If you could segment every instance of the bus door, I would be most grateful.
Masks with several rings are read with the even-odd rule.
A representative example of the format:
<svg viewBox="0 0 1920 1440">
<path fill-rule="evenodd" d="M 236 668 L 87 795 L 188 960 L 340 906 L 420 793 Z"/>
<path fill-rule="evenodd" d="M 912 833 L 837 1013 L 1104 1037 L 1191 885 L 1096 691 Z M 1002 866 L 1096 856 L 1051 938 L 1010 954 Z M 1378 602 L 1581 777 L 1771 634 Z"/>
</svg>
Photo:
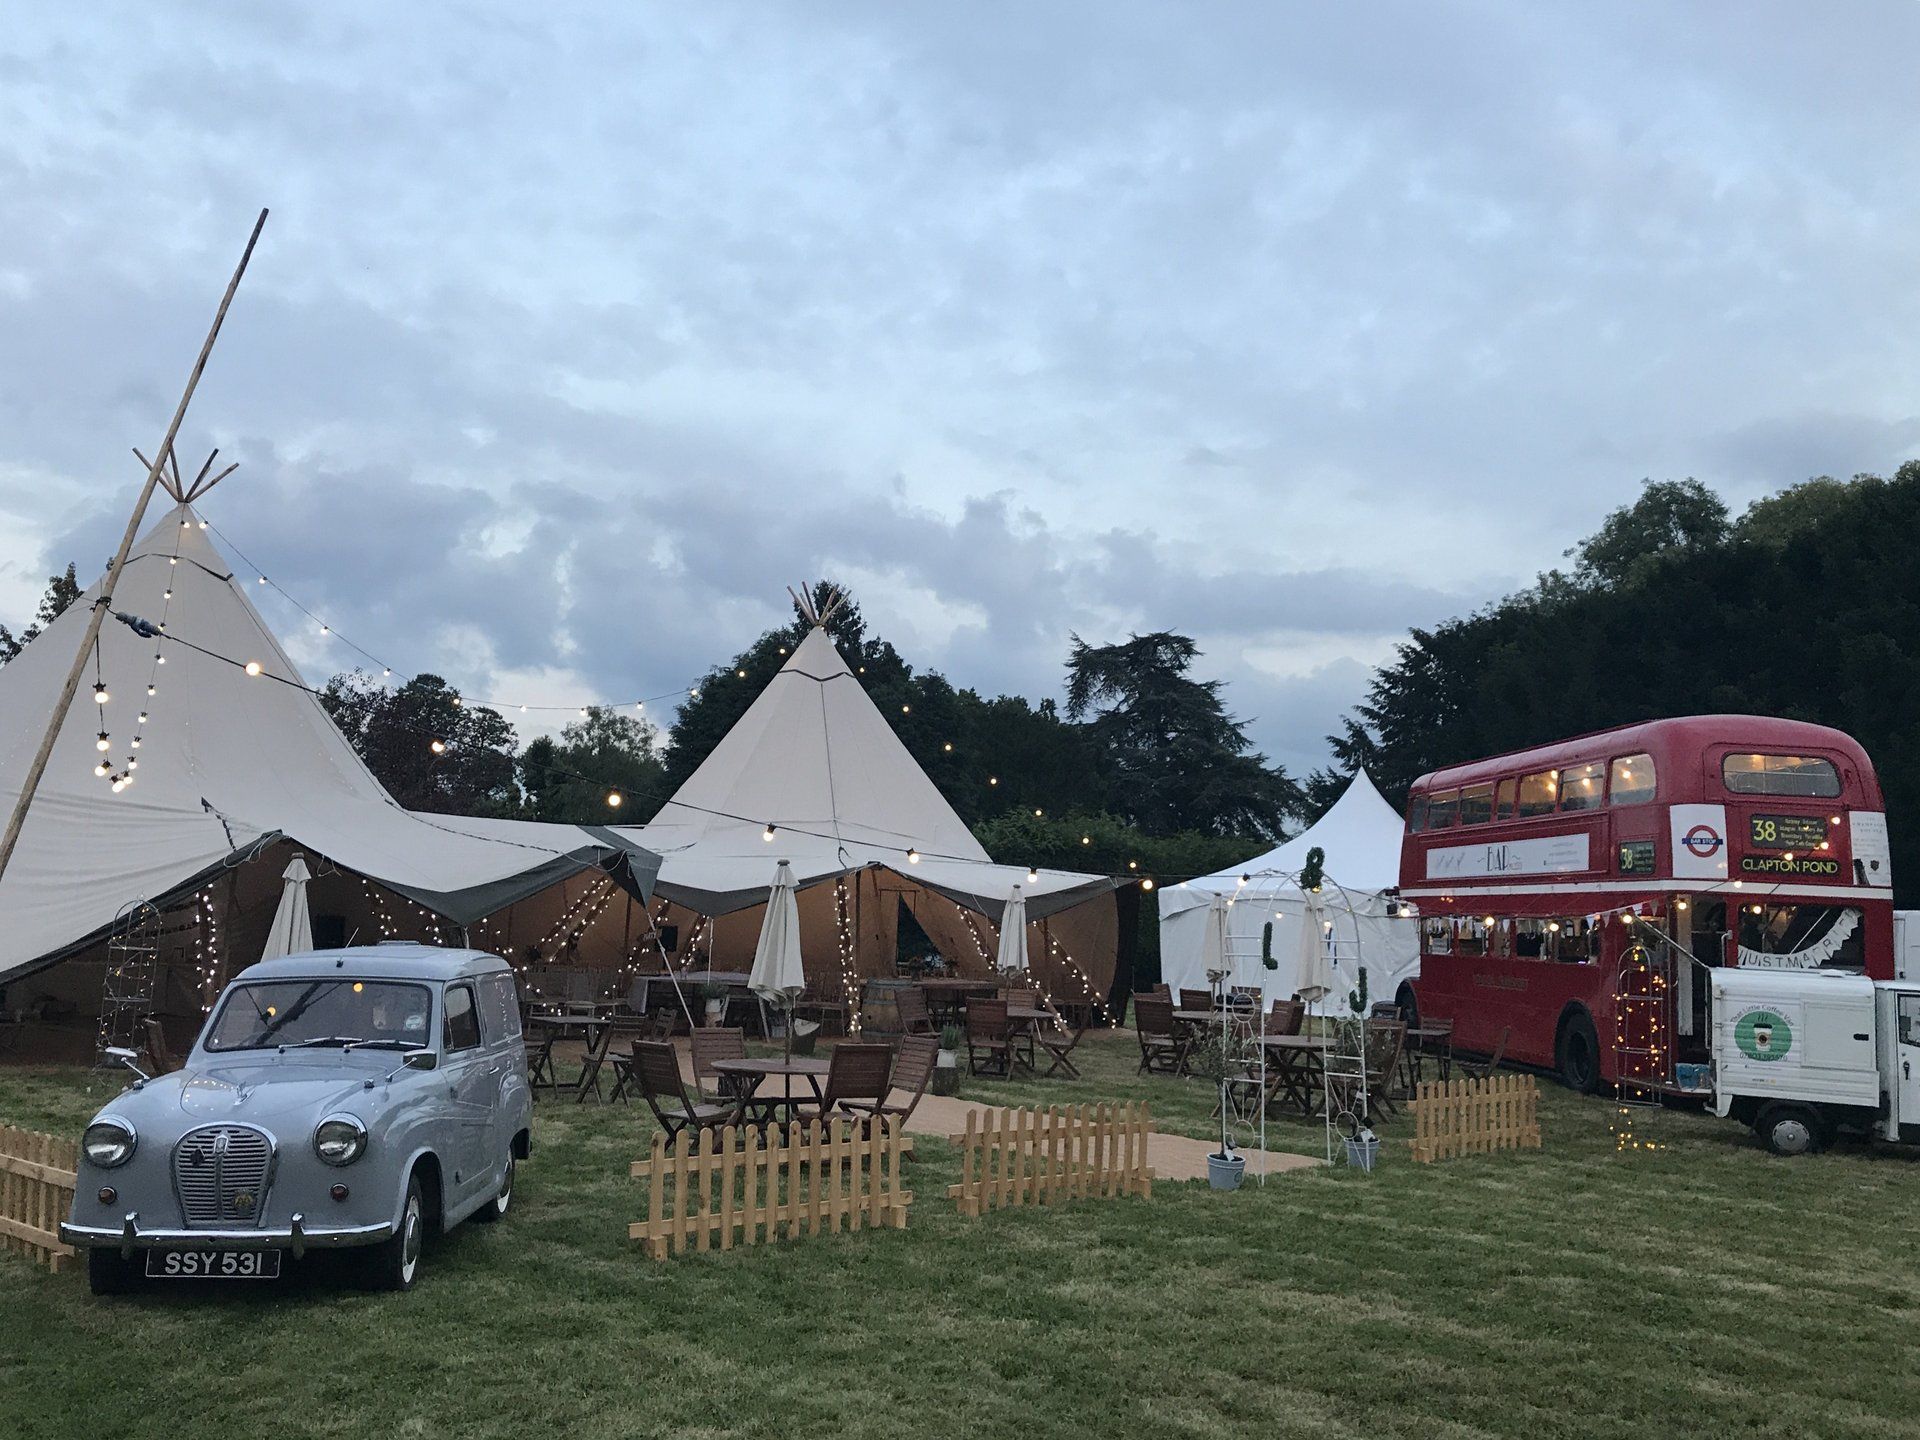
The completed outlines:
<svg viewBox="0 0 1920 1440">
<path fill-rule="evenodd" d="M 1699 900 L 1688 911 L 1691 930 L 1685 945 L 1699 966 L 1718 969 L 1724 965 L 1727 924 L 1727 906 L 1725 900 Z M 1687 966 L 1685 977 L 1677 977 L 1677 999 L 1678 1029 L 1682 1037 L 1704 1043 L 1711 1034 L 1710 987 L 1705 978 L 1696 974 L 1697 966 Z"/>
</svg>

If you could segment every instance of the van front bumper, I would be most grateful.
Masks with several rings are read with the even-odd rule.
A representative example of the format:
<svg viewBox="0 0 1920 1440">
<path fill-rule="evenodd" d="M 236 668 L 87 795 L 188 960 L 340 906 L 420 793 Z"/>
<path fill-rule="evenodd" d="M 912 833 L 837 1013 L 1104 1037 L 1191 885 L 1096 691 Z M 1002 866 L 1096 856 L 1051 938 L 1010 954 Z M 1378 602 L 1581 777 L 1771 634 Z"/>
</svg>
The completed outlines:
<svg viewBox="0 0 1920 1440">
<path fill-rule="evenodd" d="M 309 1249 L 339 1249 L 377 1244 L 390 1238 L 395 1230 L 391 1222 L 349 1227 L 309 1227 L 300 1213 L 292 1216 L 288 1227 L 236 1229 L 142 1229 L 137 1212 L 128 1212 L 119 1228 L 62 1223 L 60 1230 L 61 1241 L 76 1248 L 117 1248 L 128 1259 L 138 1250 L 161 1248 L 206 1248 L 222 1250 L 287 1250 L 297 1259 Z"/>
</svg>

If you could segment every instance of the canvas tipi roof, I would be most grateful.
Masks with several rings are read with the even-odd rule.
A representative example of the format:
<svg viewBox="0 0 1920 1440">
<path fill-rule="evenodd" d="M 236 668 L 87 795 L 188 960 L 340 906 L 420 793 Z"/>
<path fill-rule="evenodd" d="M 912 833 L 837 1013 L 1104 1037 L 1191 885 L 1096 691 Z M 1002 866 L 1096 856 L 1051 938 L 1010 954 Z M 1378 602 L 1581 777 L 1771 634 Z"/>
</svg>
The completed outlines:
<svg viewBox="0 0 1920 1440">
<path fill-rule="evenodd" d="M 479 836 L 400 807 L 371 774 L 307 687 L 190 507 L 181 504 L 135 545 L 115 589 L 113 609 L 167 625 L 158 644 L 109 619 L 100 633 L 98 674 L 111 696 L 103 712 L 112 766 L 138 758 L 133 784 L 117 794 L 94 772 L 102 720 L 90 683 L 81 687 L 69 710 L 0 890 L 0 983 L 98 939 L 130 901 L 166 902 L 281 835 L 462 925 L 582 870 L 614 867 L 644 888 L 654 860 L 629 841 L 564 825 L 514 827 L 511 838 Z M 0 805 L 11 810 L 86 624 L 96 585 L 0 671 Z M 258 660 L 262 673 L 251 677 L 235 661 Z"/>
<path fill-rule="evenodd" d="M 1025 866 L 996 865 L 902 743 L 842 658 L 825 628 L 816 625 L 727 734 L 647 826 L 627 832 L 662 857 L 657 893 L 704 915 L 724 914 L 764 902 L 775 860 L 789 860 L 802 887 L 869 866 L 883 866 L 947 895 L 958 903 L 996 918 L 1016 884 L 1022 887 L 1030 918 L 1038 919 L 1114 888 L 1108 877 L 1044 869 L 1030 882 Z"/>
</svg>

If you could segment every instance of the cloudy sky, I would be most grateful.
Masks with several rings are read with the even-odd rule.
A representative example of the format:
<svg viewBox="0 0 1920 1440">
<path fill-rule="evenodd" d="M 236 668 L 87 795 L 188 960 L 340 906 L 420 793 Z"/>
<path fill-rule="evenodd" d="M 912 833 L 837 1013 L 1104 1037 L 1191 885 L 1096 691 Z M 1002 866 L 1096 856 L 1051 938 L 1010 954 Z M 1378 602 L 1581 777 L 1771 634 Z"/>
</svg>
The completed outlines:
<svg viewBox="0 0 1920 1440">
<path fill-rule="evenodd" d="M 908 657 L 983 690 L 1057 694 L 1070 632 L 1098 642 L 1150 627 L 1188 630 L 1265 749 L 1300 770 L 1398 636 L 1521 585 L 1651 477 L 1699 476 L 1736 504 L 1814 473 L 1884 472 L 1920 451 L 1920 98 L 1920 12 L 1907 5 L 1430 5 L 1137 4 L 269 5 L 140 3 L 28 8 L 0 34 L 0 620 L 24 619 L 51 567 L 108 555 L 139 477 L 127 448 L 155 445 L 256 209 L 274 212 L 180 444 L 243 464 L 206 506 L 219 530 L 306 605 L 399 670 L 439 670 L 474 694 L 573 703 L 670 691 L 783 616 L 784 585 L 823 575 L 842 580 Z M 292 610 L 264 605 L 312 677 L 357 658 Z"/>
</svg>

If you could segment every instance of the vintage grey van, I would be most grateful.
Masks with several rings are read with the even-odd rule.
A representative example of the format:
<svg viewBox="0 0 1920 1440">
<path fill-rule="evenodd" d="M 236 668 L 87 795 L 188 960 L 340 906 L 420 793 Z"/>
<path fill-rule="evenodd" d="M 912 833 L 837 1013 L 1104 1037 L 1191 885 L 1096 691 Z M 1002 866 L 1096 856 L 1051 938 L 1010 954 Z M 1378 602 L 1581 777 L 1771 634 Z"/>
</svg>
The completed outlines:
<svg viewBox="0 0 1920 1440">
<path fill-rule="evenodd" d="M 418 1278 L 426 1233 L 466 1219 L 497 1220 L 510 1209 L 516 1162 L 529 1154 L 531 1109 L 514 975 L 504 960 L 481 952 L 389 943 L 291 956 L 255 965 L 235 977 L 218 999 L 181 1071 L 137 1082 L 101 1109 L 84 1132 L 73 1211 L 61 1234 L 86 1253 L 94 1293 L 114 1293 L 171 1278 L 272 1279 L 286 1254 L 355 1246 L 366 1281 L 379 1288 L 409 1289 Z"/>
</svg>

